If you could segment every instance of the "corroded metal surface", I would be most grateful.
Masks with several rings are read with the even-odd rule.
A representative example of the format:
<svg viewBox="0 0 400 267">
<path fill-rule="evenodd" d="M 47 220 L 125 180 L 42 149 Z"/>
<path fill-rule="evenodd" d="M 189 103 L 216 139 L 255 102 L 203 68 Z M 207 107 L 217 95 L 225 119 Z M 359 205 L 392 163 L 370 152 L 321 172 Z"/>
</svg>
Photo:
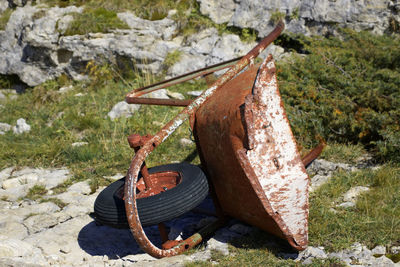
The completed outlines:
<svg viewBox="0 0 400 267">
<path fill-rule="evenodd" d="M 255 66 L 224 85 L 219 91 L 200 108 L 196 114 L 195 133 L 202 162 L 205 166 L 223 211 L 227 214 L 288 240 L 293 247 L 299 250 L 304 249 L 307 243 L 308 195 L 308 178 L 296 146 L 280 97 L 276 79 L 274 62 L 270 56 L 259 69 Z"/>
<path fill-rule="evenodd" d="M 177 129 L 182 123 L 195 114 L 198 109 L 227 83 L 249 64 L 253 62 L 260 52 L 264 49 L 280 34 L 284 27 L 283 23 L 279 22 L 276 28 L 263 40 L 245 56 L 233 66 L 219 79 L 209 88 L 205 91 L 188 106 L 181 111 L 176 117 L 162 128 L 155 136 L 145 143 L 141 149 L 135 154 L 127 174 L 124 190 L 126 213 L 130 228 L 138 244 L 144 251 L 157 258 L 176 255 L 188 249 L 201 242 L 202 236 L 198 233 L 179 244 L 179 245 L 167 250 L 160 249 L 150 242 L 145 233 L 140 222 L 137 210 L 136 199 L 136 178 L 146 157 L 161 143 Z"/>
</svg>

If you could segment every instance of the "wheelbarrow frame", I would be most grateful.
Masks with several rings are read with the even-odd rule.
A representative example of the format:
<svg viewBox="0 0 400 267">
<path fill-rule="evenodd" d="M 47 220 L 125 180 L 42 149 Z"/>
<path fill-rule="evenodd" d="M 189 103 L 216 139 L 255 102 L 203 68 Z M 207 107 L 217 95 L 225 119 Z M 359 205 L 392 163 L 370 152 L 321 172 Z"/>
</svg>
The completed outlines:
<svg viewBox="0 0 400 267">
<path fill-rule="evenodd" d="M 140 149 L 136 146 L 136 153 L 131 163 L 127 173 L 124 190 L 126 215 L 130 229 L 136 241 L 143 250 L 152 256 L 158 258 L 177 255 L 197 245 L 208 235 L 214 232 L 225 223 L 226 219 L 225 214 L 221 206 L 212 181 L 210 183 L 210 190 L 216 209 L 218 216 L 218 220 L 202 229 L 187 239 L 180 242 L 174 242 L 169 246 L 165 246 L 161 248 L 156 247 L 147 237 L 140 222 L 136 202 L 136 196 L 137 178 L 140 172 L 143 168 L 146 157 L 159 145 L 163 142 L 179 127 L 189 118 L 191 127 L 195 130 L 195 115 L 205 102 L 210 99 L 225 85 L 237 76 L 243 69 L 249 65 L 253 65 L 256 58 L 270 43 L 278 37 L 284 28 L 284 24 L 281 20 L 274 30 L 246 55 L 239 59 L 236 59 L 216 65 L 150 86 L 134 90 L 127 94 L 126 99 L 127 103 L 179 106 L 186 106 L 174 119 L 169 122 L 154 136 L 147 136 L 145 140 L 140 144 Z M 182 100 L 170 100 L 138 98 L 138 97 L 156 90 L 200 76 L 204 76 L 215 71 L 229 67 L 231 68 L 225 73 L 198 97 L 194 101 Z M 307 239 L 303 240 L 301 245 L 295 242 L 288 229 L 280 229 L 282 234 L 277 235 L 287 239 L 292 246 L 299 250 L 304 249 L 307 244 Z M 303 164 L 307 164 L 315 158 L 321 151 L 323 146 L 320 146 L 315 149 L 303 160 Z M 208 175 L 207 161 L 201 153 L 201 145 L 199 142 L 199 137 L 195 135 L 196 145 L 199 152 L 202 165 L 206 167 L 206 172 Z M 165 228 L 161 227 L 160 230 L 161 234 L 165 236 Z M 278 227 L 285 228 L 283 224 L 278 223 Z M 275 221 L 281 217 L 276 215 Z M 302 171 L 305 173 L 304 166 Z M 276 234 L 277 231 L 271 231 Z"/>
</svg>

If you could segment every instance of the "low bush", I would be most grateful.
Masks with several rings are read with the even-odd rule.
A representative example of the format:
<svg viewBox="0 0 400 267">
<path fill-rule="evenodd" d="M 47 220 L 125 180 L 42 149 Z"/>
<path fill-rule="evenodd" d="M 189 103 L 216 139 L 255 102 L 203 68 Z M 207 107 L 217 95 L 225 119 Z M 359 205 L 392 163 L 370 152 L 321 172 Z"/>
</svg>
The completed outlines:
<svg viewBox="0 0 400 267">
<path fill-rule="evenodd" d="M 299 55 L 279 64 L 278 75 L 281 91 L 293 130 L 302 146 L 309 147 L 316 144 L 316 136 L 321 136 L 329 142 L 361 144 L 374 153 L 381 160 L 387 160 L 400 161 L 400 74 L 400 46 L 398 37 L 384 36 L 376 36 L 366 32 L 357 33 L 350 30 L 341 30 L 342 39 L 334 37 L 329 38 L 317 37 L 310 38 L 300 37 L 295 37 L 297 44 L 303 44 L 301 50 L 305 51 L 307 55 Z"/>
</svg>

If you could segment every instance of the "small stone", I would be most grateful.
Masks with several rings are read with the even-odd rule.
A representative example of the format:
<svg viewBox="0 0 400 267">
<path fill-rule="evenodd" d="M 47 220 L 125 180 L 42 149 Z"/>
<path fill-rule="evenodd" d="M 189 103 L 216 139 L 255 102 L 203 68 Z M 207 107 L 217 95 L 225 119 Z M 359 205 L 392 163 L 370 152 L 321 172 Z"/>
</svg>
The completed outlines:
<svg viewBox="0 0 400 267">
<path fill-rule="evenodd" d="M 82 93 L 78 93 L 73 96 L 79 97 L 87 95 L 83 93 Z"/>
<path fill-rule="evenodd" d="M 191 91 L 187 92 L 188 95 L 195 96 L 195 97 L 199 96 L 204 92 L 202 90 L 198 90 L 196 91 Z"/>
<path fill-rule="evenodd" d="M 11 130 L 12 126 L 6 123 L 0 123 L 0 131 L 6 132 Z"/>
<path fill-rule="evenodd" d="M 369 188 L 364 186 L 357 186 L 352 188 L 343 195 L 343 200 L 346 202 L 355 202 L 355 201 L 360 194 L 369 190 Z"/>
<path fill-rule="evenodd" d="M 324 184 L 330 180 L 331 176 L 329 173 L 329 175 L 325 175 L 315 174 L 311 179 L 310 188 L 310 192 L 314 191 L 315 190 L 319 187 Z"/>
<path fill-rule="evenodd" d="M 385 247 L 381 245 L 379 246 L 377 246 L 371 250 L 372 254 L 375 255 L 385 255 L 386 253 L 386 247 Z"/>
<path fill-rule="evenodd" d="M 117 174 L 110 176 L 104 176 L 102 177 L 106 179 L 117 180 L 122 178 L 126 175 L 120 174 L 122 173 L 117 173 Z"/>
<path fill-rule="evenodd" d="M 300 252 L 298 258 L 295 260 L 305 260 L 309 258 L 316 258 L 323 259 L 327 258 L 327 256 L 323 249 L 316 247 L 308 246 L 305 250 Z"/>
<path fill-rule="evenodd" d="M 183 138 L 179 140 L 180 145 L 183 147 L 187 147 L 193 145 L 194 143 L 193 141 L 187 138 Z"/>
<path fill-rule="evenodd" d="M 73 87 L 71 84 L 70 86 L 66 86 L 62 87 L 58 90 L 60 94 L 61 93 L 65 93 L 72 90 L 73 88 Z"/>
<path fill-rule="evenodd" d="M 226 256 L 226 255 L 230 255 L 229 254 L 228 244 L 227 243 L 223 243 L 213 238 L 212 238 L 208 240 L 207 245 L 207 249 L 212 250 L 213 250 L 217 251 Z"/>
<path fill-rule="evenodd" d="M 355 206 L 355 203 L 353 202 L 346 202 L 339 204 L 338 207 L 346 208 L 350 208 Z"/>
<path fill-rule="evenodd" d="M 400 252 L 400 246 L 393 246 L 390 251 L 391 251 L 392 254 L 399 254 Z"/>
<path fill-rule="evenodd" d="M 71 146 L 73 147 L 77 147 L 84 146 L 90 144 L 87 142 L 74 142 L 76 143 L 72 143 Z"/>
<path fill-rule="evenodd" d="M 112 120 L 114 120 L 121 117 L 129 118 L 130 117 L 137 111 L 140 109 L 141 105 L 135 104 L 129 104 L 124 101 L 120 101 L 122 102 L 117 103 L 108 114 L 108 117 Z"/>
<path fill-rule="evenodd" d="M 161 90 L 154 91 L 150 93 L 145 95 L 144 97 L 154 98 L 165 99 L 169 99 L 169 97 L 166 89 L 159 89 Z"/>
<path fill-rule="evenodd" d="M 172 92 L 167 90 L 167 95 L 172 98 L 175 99 L 184 100 L 185 98 L 183 94 L 176 92 Z"/>
<path fill-rule="evenodd" d="M 31 126 L 30 125 L 26 123 L 25 119 L 21 118 L 17 120 L 17 122 L 16 126 L 13 127 L 13 132 L 16 134 L 23 134 L 21 133 L 29 132 L 31 130 Z"/>
</svg>

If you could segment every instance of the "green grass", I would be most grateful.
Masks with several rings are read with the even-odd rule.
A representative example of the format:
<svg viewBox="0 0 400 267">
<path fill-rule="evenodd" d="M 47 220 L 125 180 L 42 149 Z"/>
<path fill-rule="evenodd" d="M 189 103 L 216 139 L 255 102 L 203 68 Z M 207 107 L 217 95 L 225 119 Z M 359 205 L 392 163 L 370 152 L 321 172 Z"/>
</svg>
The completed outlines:
<svg viewBox="0 0 400 267">
<path fill-rule="evenodd" d="M 9 8 L 7 8 L 4 12 L 0 14 L 0 30 L 5 30 L 6 26 L 13 11 L 13 9 Z"/>
<path fill-rule="evenodd" d="M 113 29 L 127 29 L 130 27 L 118 18 L 115 11 L 108 10 L 102 7 L 100 7 L 93 9 L 86 9 L 81 13 L 73 13 L 74 19 L 70 24 L 64 34 L 65 35 L 75 35 L 77 34 L 82 35 L 90 33 L 106 33 Z"/>
<path fill-rule="evenodd" d="M 332 178 L 332 180 L 311 194 L 309 223 L 310 225 L 310 244 L 314 246 L 323 246 L 329 251 L 337 251 L 341 249 L 349 247 L 353 242 L 359 242 L 372 248 L 378 245 L 389 245 L 393 244 L 400 239 L 400 165 L 388 164 L 375 171 L 365 170 L 354 173 L 340 173 Z M 370 191 L 364 193 L 358 198 L 355 208 L 341 208 L 335 206 L 341 203 L 340 197 L 351 188 L 356 186 L 370 186 Z M 336 214 L 331 210 L 336 210 Z"/>
<path fill-rule="evenodd" d="M 58 187 L 56 191 L 61 192 L 69 185 L 77 181 L 89 179 L 93 190 L 110 182 L 101 176 L 110 175 L 126 171 L 134 154 L 133 150 L 128 147 L 127 136 L 133 133 L 146 134 L 154 134 L 183 108 L 148 106 L 144 106 L 131 118 L 122 118 L 112 121 L 106 115 L 117 102 L 122 101 L 126 93 L 135 87 L 146 84 L 141 77 L 130 79 L 128 84 L 123 82 L 116 76 L 112 76 L 114 72 L 110 69 L 100 67 L 95 69 L 92 67 L 92 79 L 86 82 L 75 83 L 62 77 L 58 80 L 50 81 L 27 91 L 16 99 L 7 101 L 0 115 L 0 121 L 14 125 L 18 118 L 25 118 L 32 128 L 29 133 L 14 135 L 12 131 L 0 136 L 0 164 L 3 168 L 10 166 L 58 167 L 65 166 L 72 171 L 73 177 L 62 186 Z M 190 147 L 181 147 L 178 141 L 182 137 L 190 138 L 191 133 L 187 123 L 153 152 L 147 160 L 147 164 L 151 166 L 170 163 L 174 161 L 193 160 L 194 145 Z M 171 90 L 181 92 L 200 89 L 206 84 L 199 81 L 173 87 Z M 74 89 L 66 93 L 60 94 L 57 90 L 62 86 L 70 84 L 74 85 Z M 72 147 L 71 144 L 80 141 L 89 142 L 88 146 Z M 73 96 L 79 92 L 87 94 L 81 97 Z M 49 121 L 53 121 L 51 128 L 46 125 Z M 197 156 L 193 162 L 199 163 Z"/>
<path fill-rule="evenodd" d="M 323 151 L 320 157 L 325 159 L 329 161 L 341 163 L 348 163 L 353 164 L 357 162 L 362 156 L 366 154 L 366 151 L 364 147 L 360 144 L 355 145 L 349 144 L 331 143 L 326 146 Z"/>
<path fill-rule="evenodd" d="M 31 188 L 30 188 L 28 193 L 26 197 L 30 199 L 35 200 L 40 198 L 47 193 L 47 190 L 44 185 L 35 185 Z"/>
</svg>

